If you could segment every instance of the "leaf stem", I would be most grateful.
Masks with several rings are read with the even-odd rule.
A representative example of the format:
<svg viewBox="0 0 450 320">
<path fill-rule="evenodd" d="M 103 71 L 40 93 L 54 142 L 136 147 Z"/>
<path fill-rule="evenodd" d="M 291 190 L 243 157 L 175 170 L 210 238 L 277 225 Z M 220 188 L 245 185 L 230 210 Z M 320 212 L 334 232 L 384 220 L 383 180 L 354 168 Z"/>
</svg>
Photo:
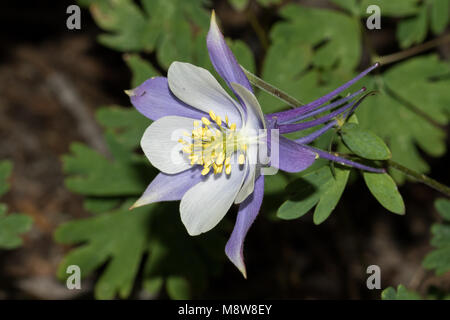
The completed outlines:
<svg viewBox="0 0 450 320">
<path fill-rule="evenodd" d="M 293 108 L 300 107 L 303 103 L 285 92 L 281 90 L 266 82 L 254 74 L 247 70 L 241 65 L 241 67 L 249 80 L 251 84 L 257 87 L 273 96 L 285 102 Z"/>
<path fill-rule="evenodd" d="M 390 64 L 402 60 L 433 48 L 445 43 L 450 42 L 450 34 L 448 34 L 443 36 L 429 41 L 416 46 L 399 52 L 384 56 L 379 57 L 375 57 L 372 59 L 381 63 L 381 65 L 385 65 Z"/>
<path fill-rule="evenodd" d="M 429 177 L 424 174 L 421 174 L 398 163 L 392 160 L 386 160 L 385 163 L 389 166 L 387 167 L 393 168 L 414 179 L 421 183 L 422 183 L 440 192 L 450 198 L 450 187 L 447 186 Z M 335 152 L 336 155 L 345 158 L 352 160 L 363 160 L 363 159 L 353 154 Z"/>
<path fill-rule="evenodd" d="M 429 177 L 424 174 L 421 174 L 402 165 L 392 160 L 388 160 L 387 162 L 389 166 L 401 172 L 410 177 L 415 179 L 424 184 L 440 192 L 448 197 L 450 197 L 450 187 L 447 186 Z"/>
</svg>

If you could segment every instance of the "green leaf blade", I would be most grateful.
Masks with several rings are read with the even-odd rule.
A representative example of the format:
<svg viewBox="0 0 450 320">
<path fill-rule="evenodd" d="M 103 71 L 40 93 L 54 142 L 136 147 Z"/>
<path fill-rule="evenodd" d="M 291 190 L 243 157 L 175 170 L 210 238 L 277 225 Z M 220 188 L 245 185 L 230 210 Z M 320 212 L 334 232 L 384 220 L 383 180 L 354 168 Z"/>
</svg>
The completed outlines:
<svg viewBox="0 0 450 320">
<path fill-rule="evenodd" d="M 450 222 L 450 200 L 442 198 L 440 198 L 435 201 L 435 207 L 436 209 L 439 213 L 445 220 Z"/>
<path fill-rule="evenodd" d="M 378 201 L 381 205 L 391 212 L 402 215 L 405 214 L 405 206 L 402 198 L 393 179 L 386 173 L 382 174 L 379 173 L 363 172 L 363 176 L 367 186 L 372 194 Z"/>
<path fill-rule="evenodd" d="M 397 287 L 397 290 L 392 287 L 389 287 L 383 290 L 381 295 L 383 300 L 421 300 L 421 296 L 417 293 L 409 290 L 405 288 L 402 284 Z"/>
<path fill-rule="evenodd" d="M 70 252 L 61 263 L 58 270 L 58 276 L 62 281 L 68 277 L 66 270 L 69 265 L 78 265 L 81 270 L 82 277 L 86 277 L 103 264 L 109 262 L 97 283 L 95 289 L 96 299 L 111 299 L 118 295 L 125 299 L 130 293 L 139 264 L 149 238 L 150 218 L 156 209 L 157 205 L 151 205 L 131 211 L 127 210 L 131 203 L 127 202 L 119 209 L 114 212 L 64 224 L 55 231 L 55 240 L 60 243 L 69 244 L 85 244 Z"/>
<path fill-rule="evenodd" d="M 431 29 L 434 34 L 439 34 L 444 31 L 450 20 L 450 0 L 433 0 L 431 4 Z"/>
<path fill-rule="evenodd" d="M 290 199 L 284 202 L 278 210 L 277 216 L 282 219 L 289 220 L 299 218 L 305 214 L 316 205 L 320 198 L 322 190 L 326 188 L 333 177 L 330 170 L 328 167 L 324 167 L 316 171 L 306 174 L 299 179 L 289 184 L 286 189 L 294 192 L 290 197 Z"/>
<path fill-rule="evenodd" d="M 15 249 L 22 245 L 23 241 L 20 235 L 30 230 L 32 226 L 32 219 L 29 215 L 15 213 L 7 215 L 7 205 L 0 203 L 0 249 L 4 249 L 8 250 Z M 12 172 L 13 167 L 12 162 L 3 159 L 0 163 L 0 196 L 7 192 L 10 187 L 8 180 Z"/>
<path fill-rule="evenodd" d="M 444 224 L 434 224 L 431 229 L 431 232 L 433 236 L 431 240 L 431 245 L 435 248 L 427 255 L 423 261 L 424 268 L 435 271 L 437 275 L 441 275 L 449 271 L 450 271 L 450 224 L 447 222 L 450 222 L 450 200 L 442 198 L 435 200 L 435 207 L 446 223 Z"/>
<path fill-rule="evenodd" d="M 4 161 L 0 161 L 0 196 L 6 193 L 9 189 L 9 184 L 7 180 L 11 174 L 12 173 L 12 169 L 13 167 L 11 162 L 6 160 L 2 160 Z"/>
<path fill-rule="evenodd" d="M 329 217 L 331 213 L 335 208 L 339 201 L 342 195 L 347 184 L 348 178 L 350 174 L 350 170 L 337 167 L 335 169 L 335 176 L 330 185 L 321 195 L 317 205 L 314 212 L 313 218 L 313 222 L 317 225 L 322 223 Z"/>
<path fill-rule="evenodd" d="M 357 124 L 351 123 L 347 123 L 341 128 L 341 133 L 343 140 L 347 147 L 357 155 L 366 159 L 375 160 L 386 160 L 391 158 L 391 153 L 389 149 L 382 139 L 372 132 L 361 128 Z"/>
</svg>

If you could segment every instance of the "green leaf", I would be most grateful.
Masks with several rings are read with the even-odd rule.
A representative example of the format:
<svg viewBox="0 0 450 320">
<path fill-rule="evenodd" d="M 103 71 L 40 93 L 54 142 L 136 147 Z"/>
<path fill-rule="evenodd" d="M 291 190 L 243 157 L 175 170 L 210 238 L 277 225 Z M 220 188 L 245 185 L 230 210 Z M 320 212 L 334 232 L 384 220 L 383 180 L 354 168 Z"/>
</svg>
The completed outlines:
<svg viewBox="0 0 450 320">
<path fill-rule="evenodd" d="M 346 15 L 336 11 L 330 10 L 311 8 L 295 5 L 288 5 L 280 10 L 280 15 L 288 21 L 279 23 L 271 30 L 271 39 L 274 41 L 286 41 L 296 44 L 303 44 L 315 47 L 315 54 L 313 60 L 313 64 L 317 67 L 330 68 L 337 63 L 344 68 L 351 69 L 358 65 L 361 54 L 361 35 L 359 29 L 358 22 Z M 302 61 L 297 58 L 297 63 Z M 300 33 L 303 37 L 297 37 Z"/>
<path fill-rule="evenodd" d="M 149 279 L 145 279 L 143 282 L 143 286 L 148 292 L 152 294 L 156 294 L 159 292 L 163 285 L 164 281 L 163 277 L 154 277 L 156 278 Z"/>
<path fill-rule="evenodd" d="M 423 262 L 424 268 L 432 270 L 434 269 L 437 275 L 441 275 L 450 270 L 450 224 L 436 224 L 432 226 L 431 231 L 433 235 L 431 241 L 431 245 L 436 248 L 426 256 Z M 448 222 L 450 222 L 450 200 L 446 199 L 438 199 L 435 203 L 435 207 L 443 218 Z"/>
<path fill-rule="evenodd" d="M 383 290 L 381 295 L 383 300 L 422 300 L 421 296 L 417 293 L 412 291 L 407 290 L 403 285 L 399 285 L 396 291 L 393 287 L 389 287 Z"/>
<path fill-rule="evenodd" d="M 450 0 L 426 0 L 421 2 L 417 1 L 420 6 L 420 8 L 414 16 L 399 22 L 397 32 L 397 37 L 402 48 L 406 48 L 414 44 L 418 44 L 424 41 L 427 35 L 429 24 L 434 34 L 438 34 L 444 31 L 449 22 L 449 18 L 450 14 L 449 10 L 450 6 Z"/>
<path fill-rule="evenodd" d="M 435 270 L 437 275 L 442 275 L 450 270 L 450 247 L 448 244 L 447 246 L 435 249 L 424 258 L 423 264 L 424 268 L 431 270 Z M 435 228 L 432 232 L 438 232 Z M 448 228 L 446 231 L 449 232 Z"/>
<path fill-rule="evenodd" d="M 450 71 L 450 62 L 440 61 L 437 55 L 431 54 L 410 59 L 404 62 L 398 64 L 385 73 L 384 78 L 384 86 L 391 90 L 402 99 L 409 103 L 435 121 L 443 125 L 447 124 L 450 111 L 450 93 L 448 89 L 450 82 L 448 75 Z"/>
<path fill-rule="evenodd" d="M 23 214 L 17 214 L 17 213 L 6 215 L 7 207 L 5 204 L 0 203 L 0 249 L 13 249 L 18 247 L 22 244 L 22 240 L 19 235 L 30 230 L 32 223 L 31 217 Z M 11 162 L 7 160 L 2 160 L 0 163 L 0 196 L 7 192 L 10 186 L 7 181 L 12 171 L 13 166 Z"/>
<path fill-rule="evenodd" d="M 117 208 L 120 204 L 122 202 L 120 198 L 97 197 L 87 197 L 84 202 L 83 205 L 84 205 L 84 209 L 92 213 L 102 213 L 113 210 L 113 209 Z"/>
<path fill-rule="evenodd" d="M 281 0 L 256 0 L 259 4 L 263 6 L 267 6 L 277 4 L 279 4 L 283 1 Z"/>
<path fill-rule="evenodd" d="M 311 60 L 312 55 L 311 46 L 285 42 L 275 42 L 269 49 L 267 53 L 263 68 L 263 79 L 268 82 L 280 88 L 297 98 L 302 96 L 302 91 L 312 86 L 306 81 L 299 80 L 298 77 L 308 66 Z M 258 95 L 258 99 L 264 112 L 269 113 L 279 111 L 285 104 L 281 101 L 264 92 Z"/>
<path fill-rule="evenodd" d="M 196 39 L 203 37 L 209 27 L 209 13 L 202 7 L 208 2 L 204 0 L 173 0 L 169 1 L 163 0 L 141 0 L 143 10 L 131 0 L 86 0 L 80 1 L 82 5 L 89 6 L 93 18 L 100 27 L 107 32 L 99 36 L 99 42 L 106 46 L 119 51 L 139 51 L 152 52 L 156 50 L 158 61 L 164 68 L 168 68 L 171 62 L 176 60 L 194 62 L 196 49 L 195 50 Z"/>
<path fill-rule="evenodd" d="M 135 54 L 128 54 L 123 56 L 126 63 L 131 70 L 132 74 L 132 79 L 131 83 L 132 89 L 140 85 L 146 80 L 159 74 L 148 61 L 142 59 L 139 55 Z"/>
<path fill-rule="evenodd" d="M 384 141 L 371 131 L 360 128 L 357 124 L 351 123 L 346 123 L 341 129 L 341 135 L 346 146 L 353 152 L 357 155 L 364 158 L 372 160 L 385 160 L 390 158 L 391 154 L 389 149 L 384 142 Z"/>
<path fill-rule="evenodd" d="M 397 37 L 403 49 L 412 45 L 421 43 L 426 37 L 429 23 L 434 34 L 439 34 L 444 30 L 449 21 L 449 12 L 450 0 L 382 0 L 372 1 L 374 0 L 362 0 L 358 8 L 355 9 L 355 0 L 331 0 L 336 4 L 356 16 L 366 17 L 372 14 L 367 12 L 367 8 L 372 5 L 376 5 L 380 8 L 380 12 L 383 17 L 406 18 L 399 21 L 397 31 Z"/>
<path fill-rule="evenodd" d="M 399 41 L 401 48 L 407 48 L 414 44 L 418 44 L 424 41 L 426 37 L 427 33 L 428 16 L 428 12 L 427 7 L 424 6 L 418 15 L 412 18 L 407 19 L 400 22 L 398 26 L 397 33 L 397 38 Z"/>
<path fill-rule="evenodd" d="M 357 1 L 358 0 L 332 0 L 330 1 L 337 5 L 346 10 L 353 15 L 358 15 L 360 10 L 360 7 Z"/>
<path fill-rule="evenodd" d="M 433 235 L 432 241 L 431 239 L 431 244 L 436 247 L 445 247 L 449 245 L 450 243 L 450 226 L 445 224 L 434 224 L 431 230 Z"/>
<path fill-rule="evenodd" d="M 420 11 L 420 0 L 394 0 L 396 1 L 388 0 L 379 0 L 375 1 L 371 0 L 362 0 L 360 5 L 361 11 L 361 15 L 364 16 L 370 15 L 366 11 L 368 6 L 375 5 L 379 6 L 382 16 L 391 17 L 403 17 L 413 15 Z"/>
<path fill-rule="evenodd" d="M 276 24 L 272 29 L 270 35 L 272 43 L 267 53 L 262 70 L 262 78 L 303 102 L 309 101 L 317 98 L 342 84 L 342 79 L 352 75 L 350 71 L 358 65 L 361 54 L 361 35 L 359 29 L 359 22 L 347 15 L 336 11 L 312 8 L 292 4 L 283 7 L 280 11 L 283 21 Z M 285 104 L 277 99 L 265 93 L 260 93 L 258 98 L 265 113 L 280 111 Z M 335 79 L 331 79 L 328 73 L 331 69 L 336 73 Z"/>
<path fill-rule="evenodd" d="M 430 16 L 431 24 L 431 29 L 434 34 L 439 34 L 444 31 L 449 22 L 450 16 L 450 0 L 433 0 L 430 5 L 431 5 L 431 18 Z"/>
<path fill-rule="evenodd" d="M 248 5 L 249 0 L 229 0 L 230 3 L 233 8 L 238 11 L 243 11 Z"/>
<path fill-rule="evenodd" d="M 9 189 L 9 184 L 7 181 L 12 171 L 12 164 L 10 161 L 4 160 L 0 162 L 0 196 L 7 192 Z"/>
<path fill-rule="evenodd" d="M 440 198 L 435 201 L 435 207 L 436 209 L 439 213 L 445 220 L 450 221 L 450 200 L 444 199 L 445 198 Z"/>
<path fill-rule="evenodd" d="M 150 217 L 158 209 L 158 205 L 150 205 L 130 211 L 128 209 L 133 202 L 126 202 L 122 208 L 109 214 L 103 214 L 90 218 L 77 221 L 72 221 L 62 225 L 55 232 L 55 240 L 60 243 L 67 244 L 85 244 L 71 251 L 60 264 L 58 271 L 58 277 L 64 281 L 68 276 L 66 272 L 68 265 L 79 265 L 82 276 L 86 277 L 99 267 L 108 261 L 108 265 L 95 286 L 95 294 L 97 299 L 112 299 L 117 294 L 124 299 L 130 294 L 135 276 L 139 266 L 143 252 L 146 250 L 149 239 Z"/>
<path fill-rule="evenodd" d="M 288 200 L 284 202 L 278 210 L 277 215 L 279 218 L 289 220 L 301 217 L 317 204 L 323 191 L 329 187 L 329 182 L 333 183 L 333 178 L 329 167 L 323 167 L 318 170 L 304 175 L 299 179 L 295 180 L 286 187 L 286 190 L 291 193 Z"/>
<path fill-rule="evenodd" d="M 89 7 L 92 15 L 96 23 L 103 29 L 109 32 L 99 35 L 99 42 L 104 45 L 119 51 L 153 50 L 156 39 L 155 34 L 152 29 L 146 16 L 133 1 L 127 0 L 104 0 L 102 1 L 93 1 Z"/>
<path fill-rule="evenodd" d="M 206 45 L 206 36 L 207 34 L 208 33 L 204 32 L 196 37 L 194 44 L 194 51 L 192 55 L 191 63 L 197 66 L 200 66 L 212 72 L 214 76 L 215 76 L 217 80 L 220 80 L 220 76 L 219 78 L 218 75 L 214 73 L 214 69 L 210 60 L 208 51 Z"/>
<path fill-rule="evenodd" d="M 185 56 L 194 50 L 193 42 L 191 38 L 190 27 L 187 21 L 182 17 L 180 12 L 180 16 L 170 22 L 171 25 L 167 24 L 167 32 L 163 38 L 160 41 L 158 45 L 157 58 L 164 68 L 168 68 L 173 61 L 182 60 L 179 58 Z"/>
<path fill-rule="evenodd" d="M 184 278 L 179 276 L 170 276 L 166 281 L 166 289 L 168 294 L 171 299 L 178 300 L 185 300 L 190 299 L 191 295 L 189 282 Z"/>
<path fill-rule="evenodd" d="M 255 72 L 255 63 L 253 54 L 249 47 L 242 41 L 238 40 L 236 40 L 229 43 L 229 45 L 232 51 L 239 63 L 241 65 L 246 69 L 250 71 L 251 72 Z"/>
<path fill-rule="evenodd" d="M 107 107 L 102 107 L 97 110 L 96 117 L 98 121 L 106 130 L 106 132 L 114 136 L 115 140 L 126 148 L 130 150 L 140 147 L 139 146 L 141 138 L 146 128 L 151 124 L 151 120 L 148 119 L 133 108 L 126 108 L 115 106 L 111 106 Z"/>
<path fill-rule="evenodd" d="M 372 194 L 378 201 L 380 204 L 388 210 L 394 213 L 403 215 L 405 212 L 405 208 L 404 203 L 402 197 L 397 188 L 397 186 L 394 181 L 387 173 L 381 174 L 379 173 L 363 172 L 363 176 L 367 186 Z"/>
<path fill-rule="evenodd" d="M 19 235 L 28 231 L 31 229 L 32 221 L 31 217 L 23 214 L 12 214 L 6 215 L 6 206 L 0 203 L 0 249 L 14 249 L 22 245 L 22 240 Z"/>
<path fill-rule="evenodd" d="M 99 214 L 94 217 L 70 222 L 62 225 L 55 232 L 56 241 L 66 244 L 76 244 L 80 245 L 69 253 L 60 264 L 58 271 L 58 277 L 63 280 L 67 278 L 66 270 L 68 265 L 79 265 L 83 277 L 90 275 L 97 269 L 106 264 L 95 287 L 95 294 L 97 299 L 111 299 L 118 295 L 122 298 L 127 298 L 131 292 L 138 268 L 144 255 L 148 256 L 145 264 L 143 285 L 150 292 L 156 295 L 165 279 L 174 278 L 166 283 L 166 288 L 170 297 L 178 299 L 187 297 L 188 291 L 181 288 L 179 284 L 175 279 L 181 277 L 189 281 L 189 288 L 195 288 L 196 293 L 206 287 L 206 277 L 217 273 L 220 268 L 219 261 L 223 261 L 222 251 L 226 239 L 217 234 L 217 229 L 203 236 L 193 238 L 188 235 L 179 218 L 178 209 L 178 204 L 152 204 L 129 211 L 128 209 L 134 200 L 124 202 L 121 208 L 108 213 Z"/>
<path fill-rule="evenodd" d="M 65 180 L 65 184 L 68 189 L 77 193 L 90 196 L 121 196 L 140 195 L 151 179 L 152 173 L 147 160 L 140 158 L 137 160 L 130 159 L 120 161 L 116 160 L 108 160 L 97 152 L 82 144 L 78 143 L 73 143 L 70 148 L 72 154 L 63 156 L 63 169 L 65 173 L 69 175 Z"/>
<path fill-rule="evenodd" d="M 182 0 L 174 0 L 170 1 L 162 0 L 142 0 L 143 7 L 149 18 L 149 22 L 152 35 L 156 40 L 156 53 L 158 61 L 166 70 L 173 61 L 185 61 L 195 63 L 195 59 L 197 39 L 204 37 L 209 27 L 209 12 L 203 9 L 203 5 L 207 2 L 204 0 L 192 0 L 188 1 Z M 205 41 L 203 42 L 204 49 L 206 47 Z"/>
<path fill-rule="evenodd" d="M 328 184 L 326 189 L 323 192 L 320 197 L 320 199 L 315 209 L 313 217 L 313 222 L 317 225 L 325 221 L 330 215 L 338 203 L 343 193 L 347 183 L 350 172 L 350 170 L 337 167 L 335 167 L 335 176 L 333 180 Z"/>
<path fill-rule="evenodd" d="M 392 160 L 421 173 L 425 173 L 429 170 L 429 166 L 423 159 L 418 150 L 418 146 L 428 154 L 435 157 L 444 155 L 446 147 L 444 131 L 429 120 L 442 124 L 447 124 L 450 102 L 449 79 L 443 75 L 450 73 L 450 63 L 439 61 L 436 55 L 429 55 L 409 59 L 392 67 L 381 76 L 367 77 L 362 85 L 366 85 L 369 90 L 378 90 L 379 93 L 366 99 L 363 104 L 357 111 L 359 121 L 362 128 L 369 129 L 387 142 L 392 153 Z M 404 176 L 396 172 L 390 172 L 398 183 L 404 182 Z M 429 119 L 425 118 L 425 114 Z"/>
<path fill-rule="evenodd" d="M 289 180 L 289 177 L 281 172 L 277 172 L 277 174 L 273 175 L 268 175 L 264 177 L 265 181 L 264 192 L 266 194 L 275 194 L 283 192 Z"/>
</svg>

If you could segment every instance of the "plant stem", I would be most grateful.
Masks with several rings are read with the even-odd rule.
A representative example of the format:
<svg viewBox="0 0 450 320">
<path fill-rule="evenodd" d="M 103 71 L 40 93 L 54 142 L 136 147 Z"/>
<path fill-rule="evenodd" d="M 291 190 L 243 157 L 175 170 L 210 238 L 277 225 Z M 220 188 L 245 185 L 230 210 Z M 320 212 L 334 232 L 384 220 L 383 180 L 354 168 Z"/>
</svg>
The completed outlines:
<svg viewBox="0 0 450 320">
<path fill-rule="evenodd" d="M 429 177 L 424 174 L 421 174 L 398 163 L 392 160 L 387 160 L 385 163 L 391 168 L 393 168 L 414 179 L 421 183 L 422 183 L 440 192 L 450 198 L 450 187 L 447 186 Z M 335 154 L 341 157 L 346 158 L 352 160 L 362 160 L 362 159 L 352 154 L 344 153 L 339 153 L 335 152 Z"/>
<path fill-rule="evenodd" d="M 385 65 L 399 61 L 415 55 L 422 52 L 430 49 L 445 43 L 450 42 L 450 34 L 448 34 L 443 36 L 429 41 L 414 47 L 392 54 L 386 56 L 376 57 L 373 59 L 381 63 L 381 65 Z"/>
<path fill-rule="evenodd" d="M 387 162 L 389 166 L 403 173 L 408 176 L 413 178 L 424 184 L 425 184 L 434 189 L 442 193 L 448 197 L 450 197 L 450 187 L 447 186 L 423 174 L 421 174 L 406 167 L 392 160 L 388 160 Z"/>
<path fill-rule="evenodd" d="M 262 90 L 283 101 L 293 108 L 299 107 L 304 104 L 288 94 L 268 83 L 263 80 L 246 69 L 241 65 L 241 67 L 246 75 L 250 82 L 251 83 Z"/>
</svg>

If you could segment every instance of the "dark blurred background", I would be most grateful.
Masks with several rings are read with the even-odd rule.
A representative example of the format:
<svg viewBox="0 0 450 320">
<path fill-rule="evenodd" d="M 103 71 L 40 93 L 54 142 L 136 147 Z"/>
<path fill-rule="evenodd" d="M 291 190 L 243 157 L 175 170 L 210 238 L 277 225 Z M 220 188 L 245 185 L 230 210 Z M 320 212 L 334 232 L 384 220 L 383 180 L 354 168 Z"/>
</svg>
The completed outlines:
<svg viewBox="0 0 450 320">
<path fill-rule="evenodd" d="M 101 151 L 105 150 L 100 128 L 94 120 L 93 113 L 101 105 L 115 104 L 130 105 L 122 90 L 129 87 L 131 75 L 122 58 L 122 54 L 99 45 L 95 40 L 100 31 L 92 20 L 88 11 L 82 10 L 82 30 L 69 31 L 66 27 L 66 8 L 72 1 L 1 1 L 0 6 L 0 142 L 0 159 L 11 159 L 14 164 L 11 190 L 3 199 L 12 212 L 25 212 L 34 218 L 33 230 L 26 234 L 23 247 L 13 251 L 0 251 L 0 299 L 47 299 L 92 298 L 93 278 L 87 279 L 81 291 L 70 291 L 55 278 L 56 269 L 67 248 L 54 243 L 52 233 L 61 222 L 88 216 L 82 206 L 81 197 L 70 192 L 64 186 L 60 157 L 68 152 L 71 141 L 81 141 Z M 422 292 L 435 283 L 450 290 L 450 274 L 438 279 L 430 272 L 422 271 L 421 261 L 429 249 L 430 225 L 438 219 L 432 203 L 440 194 L 425 186 L 408 182 L 400 190 L 406 202 L 407 216 L 399 216 L 388 213 L 371 197 L 360 179 L 345 191 L 343 198 L 331 218 L 319 226 L 314 226 L 311 214 L 294 221 L 271 222 L 266 219 L 259 219 L 250 232 L 246 242 L 246 259 L 250 277 L 245 281 L 230 263 L 226 263 L 224 273 L 210 283 L 204 298 L 347 299 L 378 299 L 382 291 L 366 289 L 366 267 L 372 264 L 380 265 L 382 272 L 382 288 L 400 283 Z M 251 46 L 258 61 L 262 59 L 247 17 L 235 12 L 226 1 L 212 1 L 227 36 L 243 38 Z M 373 40 L 380 54 L 391 53 L 398 50 L 388 21 Z M 432 168 L 430 176 L 450 185 L 449 156 L 435 159 L 423 154 Z M 278 18 L 273 11 L 255 7 L 254 12 L 267 31 Z M 448 58 L 449 46 L 436 49 Z M 131 298 L 139 298 L 143 296 L 138 287 Z"/>
</svg>

